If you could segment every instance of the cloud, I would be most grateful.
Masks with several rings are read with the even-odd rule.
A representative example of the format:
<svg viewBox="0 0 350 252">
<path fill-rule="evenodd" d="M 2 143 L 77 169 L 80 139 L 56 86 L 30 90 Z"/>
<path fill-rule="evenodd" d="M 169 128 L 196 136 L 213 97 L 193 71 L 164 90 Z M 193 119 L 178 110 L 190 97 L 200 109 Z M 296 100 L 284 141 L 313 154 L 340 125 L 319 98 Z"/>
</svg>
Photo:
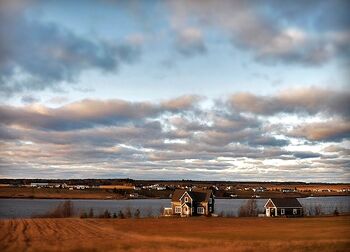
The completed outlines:
<svg viewBox="0 0 350 252">
<path fill-rule="evenodd" d="M 73 32 L 54 23 L 46 23 L 31 19 L 26 18 L 26 11 L 29 7 L 28 4 L 21 8 L 8 4 L 6 0 L 0 6 L 0 94 L 4 96 L 27 90 L 43 90 L 47 88 L 58 88 L 62 82 L 74 82 L 79 76 L 82 71 L 89 69 L 97 69 L 108 72 L 114 72 L 118 70 L 121 64 L 132 63 L 137 60 L 140 54 L 140 47 L 134 43 L 120 42 L 109 42 L 95 39 L 91 37 L 78 35 Z"/>
<path fill-rule="evenodd" d="M 169 1 L 172 17 L 173 26 L 182 27 L 193 23 L 209 29 L 215 29 L 227 35 L 235 46 L 252 52 L 257 61 L 268 63 L 285 63 L 315 66 L 323 64 L 333 59 L 343 59 L 347 60 L 350 54 L 349 45 L 350 37 L 348 31 L 350 24 L 348 14 L 344 10 L 350 7 L 348 1 L 308 1 L 308 3 L 297 1 L 285 4 L 275 0 L 265 1 L 211 1 Z"/>
<path fill-rule="evenodd" d="M 178 31 L 176 41 L 176 47 L 177 51 L 183 55 L 188 57 L 196 55 L 200 55 L 206 53 L 207 49 L 204 43 L 203 38 L 202 31 L 197 28 L 192 27 L 188 27 Z"/>
<path fill-rule="evenodd" d="M 294 151 L 293 156 L 299 159 L 316 158 L 318 158 L 322 156 L 321 154 L 308 151 L 298 151 L 300 152 L 295 152 Z"/>
<path fill-rule="evenodd" d="M 155 178 L 153 174 L 160 178 L 190 178 L 194 176 L 212 179 L 209 175 L 237 180 L 236 178 L 255 179 L 258 173 L 261 180 L 285 180 L 304 179 L 326 181 L 331 176 L 342 182 L 349 162 L 347 144 L 350 137 L 349 123 L 345 116 L 329 117 L 318 117 L 318 105 L 311 100 L 310 104 L 301 102 L 297 110 L 288 108 L 289 113 L 295 113 L 297 123 L 282 120 L 276 125 L 269 121 L 270 115 L 274 116 L 277 110 L 272 113 L 265 113 L 264 116 L 233 110 L 229 102 L 212 103 L 212 106 L 202 106 L 202 96 L 186 95 L 177 98 L 155 102 L 134 102 L 116 99 L 106 100 L 82 100 L 55 108 L 47 107 L 38 103 L 16 107 L 12 106 L 0 105 L 0 157 L 2 161 L 0 165 L 0 176 L 31 176 L 40 172 L 46 176 L 111 176 L 124 176 L 136 178 Z M 318 122 L 305 122 L 299 110 L 302 105 L 315 114 L 307 115 Z M 326 103 L 322 106 L 333 107 L 332 103 Z M 304 178 L 299 176 L 300 172 L 304 174 Z M 288 93 L 294 97 L 293 92 Z M 281 106 L 283 111 L 287 109 Z M 311 141 L 306 143 L 304 139 Z"/>
<path fill-rule="evenodd" d="M 31 95 L 24 95 L 23 97 L 22 95 L 21 102 L 25 104 L 29 104 L 37 102 L 39 102 L 39 99 Z"/>
<path fill-rule="evenodd" d="M 294 137 L 301 137 L 313 141 L 331 141 L 338 142 L 344 139 L 350 139 L 350 121 L 331 120 L 324 122 L 316 123 L 312 123 L 301 125 L 296 127 L 287 134 Z"/>
<path fill-rule="evenodd" d="M 194 108 L 200 101 L 204 99 L 204 97 L 196 95 L 184 95 L 173 99 L 171 99 L 161 102 L 161 107 L 167 110 L 174 111 L 174 112 L 179 111 L 188 110 L 186 109 Z"/>
<path fill-rule="evenodd" d="M 345 148 L 341 146 L 334 145 L 330 145 L 323 149 L 326 152 L 337 153 L 341 155 L 342 156 L 350 156 L 350 150 L 349 148 Z"/>
<path fill-rule="evenodd" d="M 350 114 L 350 108 L 349 104 L 350 98 L 350 92 L 343 90 L 336 91 L 314 87 L 307 87 L 309 88 L 289 89 L 285 90 L 276 95 L 266 96 L 259 96 L 249 93 L 237 93 L 231 96 L 228 102 L 232 109 L 243 112 L 248 112 L 261 115 L 272 115 L 280 113 L 290 113 L 288 114 L 303 113 L 313 115 L 317 114 L 336 115 L 349 118 Z"/>
<path fill-rule="evenodd" d="M 17 107 L 11 106 L 0 106 L 0 116 L 3 124 L 12 125 L 18 125 L 24 127 L 63 131 L 76 129 L 89 128 L 99 125 L 114 125 L 116 124 L 123 125 L 127 123 L 136 123 L 141 122 L 148 118 L 155 118 L 163 112 L 177 113 L 185 111 L 193 107 L 198 102 L 200 98 L 196 96 L 188 96 L 190 95 L 164 101 L 160 104 L 145 102 L 131 102 L 117 99 L 104 101 L 87 99 L 77 102 L 72 103 L 56 108 L 49 108 L 42 105 L 36 104 L 28 106 Z"/>
</svg>

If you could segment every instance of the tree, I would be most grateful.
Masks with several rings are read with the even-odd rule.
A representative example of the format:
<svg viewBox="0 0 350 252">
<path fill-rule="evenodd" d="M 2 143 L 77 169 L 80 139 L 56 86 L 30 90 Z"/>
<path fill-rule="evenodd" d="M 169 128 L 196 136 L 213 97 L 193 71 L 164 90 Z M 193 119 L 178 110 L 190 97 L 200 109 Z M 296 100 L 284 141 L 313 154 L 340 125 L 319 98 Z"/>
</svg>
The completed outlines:
<svg viewBox="0 0 350 252">
<path fill-rule="evenodd" d="M 135 219 L 136 218 L 140 218 L 140 210 L 138 209 L 137 208 L 134 214 Z"/>
<path fill-rule="evenodd" d="M 127 207 L 126 210 L 125 217 L 127 218 L 131 218 L 132 216 L 131 208 L 129 207 Z"/>
<path fill-rule="evenodd" d="M 94 218 L 94 213 L 92 208 L 91 207 L 88 214 L 88 218 Z"/>
<path fill-rule="evenodd" d="M 62 217 L 69 217 L 73 216 L 74 209 L 73 204 L 72 202 L 68 200 L 69 201 L 65 201 L 62 206 Z"/>
<path fill-rule="evenodd" d="M 110 218 L 111 217 L 110 212 L 106 209 L 103 214 L 103 217 L 106 218 Z"/>
<path fill-rule="evenodd" d="M 162 216 L 164 213 L 164 208 L 162 205 L 159 209 L 160 216 Z"/>
<path fill-rule="evenodd" d="M 318 216 L 322 214 L 322 209 L 321 205 L 317 204 L 319 205 L 315 205 L 314 209 L 315 211 L 315 215 Z"/>
<path fill-rule="evenodd" d="M 245 204 L 240 207 L 239 212 L 239 216 L 242 217 L 250 217 L 257 216 L 258 214 L 257 204 L 255 199 L 249 199 Z"/>
</svg>

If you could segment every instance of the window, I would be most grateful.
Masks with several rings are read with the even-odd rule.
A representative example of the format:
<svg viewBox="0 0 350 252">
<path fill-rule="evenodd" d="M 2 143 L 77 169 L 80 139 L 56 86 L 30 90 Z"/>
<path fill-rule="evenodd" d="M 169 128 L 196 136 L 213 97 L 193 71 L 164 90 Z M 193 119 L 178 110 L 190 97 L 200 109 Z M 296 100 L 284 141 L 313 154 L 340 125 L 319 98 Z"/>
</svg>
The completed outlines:
<svg viewBox="0 0 350 252">
<path fill-rule="evenodd" d="M 212 207 L 210 205 L 209 210 L 211 213 L 212 211 Z"/>
<path fill-rule="evenodd" d="M 181 207 L 175 207 L 175 213 L 181 213 Z"/>
<path fill-rule="evenodd" d="M 197 213 L 200 214 L 204 214 L 204 207 L 197 207 Z"/>
<path fill-rule="evenodd" d="M 212 204 L 213 200 L 212 198 L 209 198 L 209 204 Z"/>
<path fill-rule="evenodd" d="M 284 215 L 285 213 L 285 209 L 281 209 L 281 215 Z"/>
<path fill-rule="evenodd" d="M 188 197 L 185 197 L 185 202 L 188 202 Z"/>
<path fill-rule="evenodd" d="M 296 215 L 298 213 L 297 209 L 293 209 L 293 215 Z"/>
</svg>

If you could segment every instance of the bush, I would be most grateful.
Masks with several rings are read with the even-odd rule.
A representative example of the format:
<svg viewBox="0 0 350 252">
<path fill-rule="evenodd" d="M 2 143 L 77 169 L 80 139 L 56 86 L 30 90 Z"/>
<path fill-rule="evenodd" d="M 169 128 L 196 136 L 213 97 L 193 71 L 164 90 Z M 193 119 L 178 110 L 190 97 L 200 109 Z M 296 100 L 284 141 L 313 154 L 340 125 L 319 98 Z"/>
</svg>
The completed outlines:
<svg viewBox="0 0 350 252">
<path fill-rule="evenodd" d="M 80 216 L 80 218 L 88 218 L 88 216 L 86 212 L 82 212 Z"/>
<path fill-rule="evenodd" d="M 99 218 L 110 218 L 111 216 L 110 212 L 106 209 L 103 213 L 99 215 Z"/>
<path fill-rule="evenodd" d="M 220 217 L 224 217 L 224 211 L 222 211 L 217 215 Z"/>
<path fill-rule="evenodd" d="M 125 217 L 124 213 L 120 210 L 118 214 L 118 218 L 122 219 L 126 218 Z"/>
<path fill-rule="evenodd" d="M 336 207 L 333 213 L 336 217 L 337 216 L 339 215 L 339 211 L 338 211 L 337 207 Z"/>
<path fill-rule="evenodd" d="M 254 199 L 249 199 L 245 204 L 241 206 L 239 210 L 239 214 L 237 214 L 241 217 L 249 217 L 258 216 L 258 212 L 256 200 Z"/>
</svg>

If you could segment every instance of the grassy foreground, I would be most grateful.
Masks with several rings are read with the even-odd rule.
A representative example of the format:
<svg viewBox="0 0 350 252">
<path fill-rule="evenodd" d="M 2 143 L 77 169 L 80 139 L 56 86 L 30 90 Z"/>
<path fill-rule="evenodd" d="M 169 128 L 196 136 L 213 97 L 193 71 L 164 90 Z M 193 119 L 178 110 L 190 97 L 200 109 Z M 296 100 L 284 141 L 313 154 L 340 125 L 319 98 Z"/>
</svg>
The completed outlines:
<svg viewBox="0 0 350 252">
<path fill-rule="evenodd" d="M 0 251 L 347 251 L 350 246 L 350 216 L 340 216 L 337 217 L 303 218 L 295 219 L 277 218 L 273 219 L 265 218 L 208 218 L 168 219 L 164 218 L 158 219 L 79 219 L 75 218 L 63 219 L 32 219 L 0 220 Z"/>
</svg>

